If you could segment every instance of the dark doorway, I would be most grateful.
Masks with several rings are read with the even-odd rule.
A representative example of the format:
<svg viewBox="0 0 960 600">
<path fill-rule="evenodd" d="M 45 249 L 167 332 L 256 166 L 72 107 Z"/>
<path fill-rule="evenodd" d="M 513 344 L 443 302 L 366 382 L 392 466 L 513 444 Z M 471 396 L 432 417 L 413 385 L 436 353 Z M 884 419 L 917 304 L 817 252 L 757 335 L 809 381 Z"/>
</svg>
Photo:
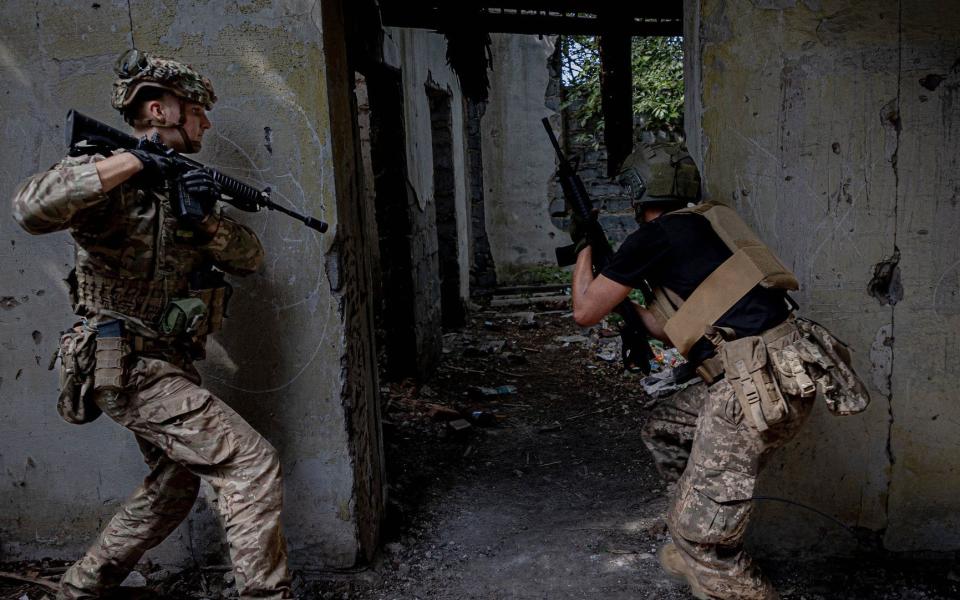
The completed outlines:
<svg viewBox="0 0 960 600">
<path fill-rule="evenodd" d="M 381 64 L 370 69 L 366 77 L 366 90 L 369 107 L 369 146 L 370 168 L 373 174 L 373 187 L 380 259 L 379 297 L 376 312 L 381 364 L 388 379 L 397 380 L 418 374 L 414 288 L 411 284 L 412 261 L 411 252 L 410 186 L 408 185 L 402 78 L 400 70 Z"/>
<path fill-rule="evenodd" d="M 461 328 L 465 322 L 465 309 L 460 291 L 461 286 L 455 180 L 453 149 L 453 124 L 450 92 L 439 87 L 431 81 L 426 86 L 431 115 L 434 197 L 438 243 L 439 275 L 441 290 L 441 320 L 444 328 Z"/>
</svg>

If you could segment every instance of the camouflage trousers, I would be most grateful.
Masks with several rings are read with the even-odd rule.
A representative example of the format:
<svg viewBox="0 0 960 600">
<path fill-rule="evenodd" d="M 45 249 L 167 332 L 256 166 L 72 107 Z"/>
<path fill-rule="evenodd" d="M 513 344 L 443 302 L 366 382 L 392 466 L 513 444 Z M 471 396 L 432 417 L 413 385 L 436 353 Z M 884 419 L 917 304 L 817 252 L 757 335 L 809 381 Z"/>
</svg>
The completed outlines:
<svg viewBox="0 0 960 600">
<path fill-rule="evenodd" d="M 708 388 L 705 384 L 691 386 L 662 401 L 642 431 L 642 439 L 651 452 L 661 473 L 667 481 L 676 481 L 676 488 L 667 517 L 667 524 L 674 541 L 690 572 L 712 599 L 766 600 L 777 596 L 743 547 L 744 534 L 752 511 L 756 480 L 771 452 L 792 439 L 809 416 L 813 403 L 812 399 L 788 398 L 792 415 L 761 434 L 744 416 L 732 386 L 726 379 Z"/>
<path fill-rule="evenodd" d="M 282 482 L 277 451 L 241 417 L 218 398 L 200 386 L 195 371 L 188 372 L 160 359 L 139 358 L 130 376 L 129 394 L 98 393 L 97 403 L 108 416 L 133 432 L 150 471 L 143 483 L 122 506 L 84 556 L 65 573 L 61 582 L 60 600 L 98 598 L 109 589 L 118 586 L 147 550 L 157 545 L 171 533 L 189 513 L 198 494 L 201 479 L 207 481 L 216 492 L 241 599 L 272 599 L 293 598 L 287 566 L 286 546 L 281 527 Z"/>
</svg>

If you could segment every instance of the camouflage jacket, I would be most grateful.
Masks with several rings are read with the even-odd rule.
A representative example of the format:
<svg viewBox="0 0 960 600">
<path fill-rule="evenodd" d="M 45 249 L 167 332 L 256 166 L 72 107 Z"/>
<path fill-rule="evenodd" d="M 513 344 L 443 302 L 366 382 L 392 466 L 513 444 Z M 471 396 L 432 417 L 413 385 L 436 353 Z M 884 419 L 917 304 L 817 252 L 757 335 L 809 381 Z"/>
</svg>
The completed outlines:
<svg viewBox="0 0 960 600">
<path fill-rule="evenodd" d="M 48 171 L 35 175 L 22 184 L 13 199 L 13 217 L 24 229 L 33 234 L 69 230 L 76 242 L 76 269 L 79 282 L 79 297 L 75 298 L 77 314 L 89 316 L 105 309 L 149 323 L 155 322 L 168 300 L 187 295 L 191 275 L 214 266 L 228 273 L 242 275 L 254 272 L 262 261 L 263 249 L 256 235 L 248 228 L 221 214 L 220 227 L 210 240 L 198 244 L 179 228 L 168 198 L 160 191 L 144 191 L 125 183 L 104 194 L 94 162 L 105 158 L 98 156 L 67 157 Z"/>
</svg>

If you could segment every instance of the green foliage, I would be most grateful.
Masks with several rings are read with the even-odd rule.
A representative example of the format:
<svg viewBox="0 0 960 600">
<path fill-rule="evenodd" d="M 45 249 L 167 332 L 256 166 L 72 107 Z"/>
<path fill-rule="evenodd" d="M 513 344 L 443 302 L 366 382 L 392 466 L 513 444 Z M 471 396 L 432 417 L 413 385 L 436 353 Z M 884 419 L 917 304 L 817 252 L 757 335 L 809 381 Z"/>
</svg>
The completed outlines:
<svg viewBox="0 0 960 600">
<path fill-rule="evenodd" d="M 549 265 L 543 265 L 523 269 L 503 278 L 503 284 L 523 285 L 558 284 L 571 284 L 572 269 L 569 267 L 561 267 Z"/>
<path fill-rule="evenodd" d="M 671 132 L 681 130 L 683 125 L 683 70 L 682 39 L 677 37 L 645 37 L 634 38 L 632 52 L 633 78 L 633 102 L 634 112 L 646 121 L 646 129 L 651 131 L 662 130 Z M 601 105 L 599 40 L 594 36 L 575 36 L 560 37 L 560 51 L 563 84 L 566 92 L 565 107 L 573 107 L 577 118 L 583 126 L 593 129 L 598 136 L 602 135 L 603 123 Z"/>
</svg>

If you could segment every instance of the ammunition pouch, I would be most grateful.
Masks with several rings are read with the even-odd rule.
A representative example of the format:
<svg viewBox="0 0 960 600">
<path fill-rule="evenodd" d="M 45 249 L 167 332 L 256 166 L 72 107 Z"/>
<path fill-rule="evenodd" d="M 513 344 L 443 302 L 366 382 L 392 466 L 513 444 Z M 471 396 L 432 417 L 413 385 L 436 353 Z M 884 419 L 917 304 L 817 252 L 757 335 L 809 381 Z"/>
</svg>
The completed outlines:
<svg viewBox="0 0 960 600">
<path fill-rule="evenodd" d="M 53 369 L 58 358 L 60 360 L 59 379 L 59 394 L 57 406 L 58 413 L 66 421 L 73 424 L 82 424 L 94 421 L 102 413 L 94 400 L 96 352 L 96 330 L 84 324 L 78 323 L 60 337 L 58 350 L 48 368 Z"/>
<path fill-rule="evenodd" d="M 769 365 L 767 347 L 761 336 L 748 336 L 723 343 L 719 349 L 719 355 L 725 369 L 726 378 L 733 387 L 744 414 L 757 430 L 763 432 L 773 425 L 786 420 L 790 413 L 790 408 L 775 381 Z"/>
</svg>

